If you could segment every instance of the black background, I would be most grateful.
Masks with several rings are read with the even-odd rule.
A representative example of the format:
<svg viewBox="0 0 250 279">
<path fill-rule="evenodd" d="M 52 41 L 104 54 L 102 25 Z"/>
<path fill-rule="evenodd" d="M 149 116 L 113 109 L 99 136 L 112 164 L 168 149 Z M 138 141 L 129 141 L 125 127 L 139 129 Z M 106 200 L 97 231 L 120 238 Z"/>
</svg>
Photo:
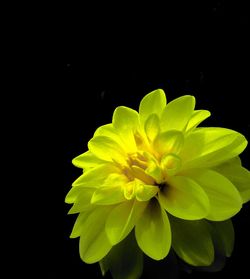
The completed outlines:
<svg viewBox="0 0 250 279">
<path fill-rule="evenodd" d="M 237 130 L 250 139 L 249 84 L 249 44 L 247 37 L 249 30 L 249 20 L 247 6 L 239 2 L 233 6 L 229 6 L 223 1 L 215 1 L 209 5 L 182 5 L 175 7 L 141 7 L 111 6 L 77 7 L 59 6 L 48 11 L 37 20 L 34 28 L 32 24 L 37 14 L 32 15 L 32 20 L 27 23 L 29 27 L 27 35 L 21 34 L 16 42 L 24 42 L 25 47 L 20 47 L 18 54 L 21 58 L 15 69 L 17 76 L 15 83 L 20 90 L 15 95 L 15 101 L 10 100 L 17 115 L 15 122 L 17 129 L 13 132 L 19 139 L 13 146 L 16 161 L 21 158 L 20 175 L 27 191 L 17 187 L 16 194 L 19 202 L 22 194 L 21 206 L 17 208 L 15 220 L 18 233 L 14 229 L 14 250 L 18 251 L 14 258 L 11 249 L 11 258 L 20 264 L 20 269 L 34 278 L 41 274 L 45 278 L 59 278 L 81 276 L 81 278 L 101 278 L 98 265 L 87 265 L 81 262 L 78 251 L 78 239 L 68 239 L 70 234 L 75 218 L 66 214 L 70 207 L 64 203 L 64 198 L 72 183 L 81 172 L 71 164 L 71 160 L 79 154 L 87 150 L 87 143 L 97 127 L 110 122 L 114 108 L 122 104 L 138 110 L 140 99 L 149 92 L 158 88 L 164 89 L 169 101 L 179 96 L 187 94 L 194 95 L 197 103 L 196 109 L 209 109 L 213 115 L 203 124 L 207 126 L 221 126 Z M 236 234 L 236 242 L 234 252 L 222 271 L 214 274 L 194 272 L 190 274 L 181 271 L 181 278 L 220 278 L 225 275 L 247 274 L 249 261 L 247 254 L 250 248 L 250 209 L 247 203 L 238 215 L 233 218 Z M 250 168 L 250 152 L 248 147 L 241 156 L 245 167 Z M 157 278 L 151 268 L 143 278 Z"/>
</svg>

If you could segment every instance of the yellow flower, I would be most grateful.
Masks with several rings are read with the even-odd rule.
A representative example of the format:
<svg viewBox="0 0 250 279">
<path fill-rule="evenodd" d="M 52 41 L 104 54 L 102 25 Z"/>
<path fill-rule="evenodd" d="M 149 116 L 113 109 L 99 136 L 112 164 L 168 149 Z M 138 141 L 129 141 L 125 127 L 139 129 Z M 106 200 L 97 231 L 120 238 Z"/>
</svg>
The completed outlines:
<svg viewBox="0 0 250 279">
<path fill-rule="evenodd" d="M 189 264 L 196 266 L 210 265 L 214 259 L 214 248 L 215 238 L 222 239 L 222 251 L 227 257 L 231 253 L 233 240 L 232 225 L 229 219 L 240 211 L 243 203 L 250 200 L 250 172 L 242 167 L 238 155 L 247 147 L 247 141 L 244 136 L 233 130 L 222 128 L 196 128 L 200 123 L 211 115 L 208 110 L 195 110 L 195 98 L 191 96 L 182 96 L 166 104 L 166 97 L 164 91 L 160 89 L 147 94 L 141 101 L 138 112 L 130 108 L 122 106 L 115 109 L 113 116 L 112 123 L 99 127 L 88 144 L 88 151 L 73 159 L 73 164 L 85 171 L 74 183 L 66 198 L 66 203 L 73 203 L 70 214 L 79 213 L 70 237 L 80 237 L 80 257 L 86 263 L 100 262 L 103 273 L 109 268 L 115 278 L 138 278 L 142 271 L 142 252 L 156 261 L 163 259 L 168 255 L 171 246 L 179 257 Z M 117 261 L 124 260 L 124 252 L 131 259 L 125 271 L 117 270 Z M 224 232 L 230 232 L 231 237 L 227 238 Z M 128 272 L 126 276 L 115 275 Z"/>
</svg>

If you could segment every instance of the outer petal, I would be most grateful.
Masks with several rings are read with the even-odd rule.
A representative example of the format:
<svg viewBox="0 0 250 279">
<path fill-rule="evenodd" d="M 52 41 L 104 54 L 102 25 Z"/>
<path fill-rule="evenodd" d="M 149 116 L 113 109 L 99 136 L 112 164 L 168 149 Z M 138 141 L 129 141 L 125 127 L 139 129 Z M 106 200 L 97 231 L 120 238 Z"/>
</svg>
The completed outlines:
<svg viewBox="0 0 250 279">
<path fill-rule="evenodd" d="M 91 204 L 91 199 L 94 193 L 95 189 L 96 188 L 83 188 L 82 191 L 80 191 L 76 198 L 76 199 L 74 202 L 74 204 L 69 211 L 68 214 L 73 214 L 78 213 L 84 211 L 93 209 L 95 206 Z"/>
<path fill-rule="evenodd" d="M 171 153 L 178 154 L 180 151 L 183 145 L 184 141 L 184 137 L 182 133 L 182 132 L 176 130 L 173 130 L 165 132 L 159 134 L 155 139 L 153 144 L 154 144 L 155 151 L 156 149 L 160 155 L 162 155 L 166 153 Z"/>
<path fill-rule="evenodd" d="M 113 278 L 118 279 L 135 279 L 140 278 L 143 268 L 143 253 L 139 248 L 136 242 L 133 231 L 123 240 L 123 241 L 113 247 L 106 257 L 100 262 L 101 267 L 103 276 L 106 272 L 104 271 L 110 270 Z"/>
<path fill-rule="evenodd" d="M 120 186 L 116 186 L 110 187 L 103 186 L 103 187 L 98 188 L 94 193 L 92 197 L 91 202 L 93 204 L 103 205 L 107 205 L 116 204 L 121 202 L 126 201 L 122 190 Z"/>
<path fill-rule="evenodd" d="M 238 190 L 239 191 L 244 203 L 250 200 L 250 171 L 245 168 L 241 166 L 240 162 L 236 162 L 239 161 L 234 159 L 218 166 L 214 169 L 223 175 L 231 181 Z"/>
<path fill-rule="evenodd" d="M 212 235 L 215 246 L 215 247 L 219 252 L 228 257 L 230 257 L 232 253 L 234 245 L 234 230 L 233 225 L 231 220 L 230 219 L 225 221 L 219 222 L 210 222 L 210 225 L 212 229 Z"/>
<path fill-rule="evenodd" d="M 124 145 L 127 152 L 132 153 L 137 151 L 135 138 L 134 135 L 136 132 L 139 126 L 139 117 L 138 112 L 130 108 L 124 106 L 120 106 L 115 109 L 112 122 L 114 127 L 119 134 L 123 140 Z"/>
<path fill-rule="evenodd" d="M 115 139 L 116 140 L 114 141 L 119 140 L 119 136 L 116 131 L 115 128 L 114 128 L 112 123 L 108 123 L 110 124 L 103 125 L 97 128 L 94 134 L 94 137 L 99 136 L 104 136 Z"/>
<path fill-rule="evenodd" d="M 211 114 L 209 111 L 205 110 L 195 110 L 192 115 L 189 121 L 188 122 L 186 129 L 186 131 L 189 131 L 195 128 L 203 121 L 208 118 Z"/>
<path fill-rule="evenodd" d="M 82 228 L 85 221 L 91 212 L 89 211 L 84 211 L 86 212 L 81 212 L 78 216 L 76 220 L 70 236 L 70 238 L 75 238 L 80 236 L 82 232 Z"/>
<path fill-rule="evenodd" d="M 115 109 L 112 122 L 114 127 L 118 132 L 122 131 L 126 131 L 130 130 L 134 131 L 138 128 L 139 124 L 139 117 L 138 112 L 130 108 L 124 106 L 120 106 Z"/>
<path fill-rule="evenodd" d="M 206 218 L 213 221 L 222 221 L 231 217 L 238 213 L 242 205 L 242 201 L 241 197 L 239 193 L 235 187 L 227 178 L 220 174 L 214 171 L 206 169 L 198 169 L 190 171 L 186 174 L 193 179 L 202 186 L 208 197 L 210 202 L 210 211 Z"/>
<path fill-rule="evenodd" d="M 106 162 L 106 161 L 100 159 L 95 156 L 89 151 L 86 152 L 76 157 L 72 160 L 73 165 L 79 168 L 85 169 L 88 168 L 95 167 Z"/>
<path fill-rule="evenodd" d="M 115 161 L 121 163 L 125 163 L 125 158 L 126 154 L 122 147 L 116 141 L 111 138 L 104 136 L 96 136 L 89 141 L 88 146 L 90 151 L 97 157 L 103 160 L 110 161 Z"/>
<path fill-rule="evenodd" d="M 166 96 L 163 90 L 162 89 L 158 89 L 156 90 L 151 92 L 145 96 L 144 97 L 140 103 L 139 110 L 139 112 L 141 123 L 144 123 L 150 115 L 154 113 L 158 115 L 160 117 L 162 112 L 166 105 Z"/>
<path fill-rule="evenodd" d="M 161 121 L 161 127 L 162 131 L 165 131 L 174 129 L 182 131 L 187 128 L 186 127 L 188 122 L 193 112 L 195 105 L 195 98 L 192 96 L 186 95 L 173 100 L 166 106 L 162 114 Z"/>
<path fill-rule="evenodd" d="M 183 161 L 183 169 L 201 167 L 212 167 L 221 163 L 238 155 L 246 148 L 247 142 L 244 136 L 239 133 L 229 129 L 219 128 L 199 128 L 187 135 L 185 139 L 184 145 L 180 155 Z"/>
<path fill-rule="evenodd" d="M 76 180 L 74 182 L 72 185 L 72 186 L 89 187 L 98 187 L 102 185 L 106 179 L 110 174 L 118 171 L 118 168 L 113 165 L 114 164 L 106 163 L 108 164 L 101 165 L 97 167 L 93 168 L 90 169 L 85 172 Z"/>
<path fill-rule="evenodd" d="M 106 232 L 109 239 L 112 245 L 114 245 L 118 243 L 124 239 L 130 232 L 133 228 L 137 221 L 140 217 L 145 208 L 147 204 L 147 202 L 139 202 L 135 199 L 130 201 L 122 203 L 114 208 L 108 217 L 106 224 Z"/>
<path fill-rule="evenodd" d="M 193 180 L 189 178 L 182 176 L 173 176 L 169 178 L 167 183 L 159 193 L 159 200 L 162 206 L 171 214 L 176 217 L 188 220 L 194 220 L 201 219 L 207 216 L 209 212 L 209 201 L 207 196 L 204 190 Z"/>
<path fill-rule="evenodd" d="M 106 205 L 119 203 L 126 200 L 123 193 L 123 188 L 125 184 L 126 184 L 128 180 L 126 176 L 124 175 L 118 174 L 114 173 L 116 174 L 110 174 L 102 186 L 97 189 L 96 190 L 93 195 L 91 201 L 92 204 Z"/>
<path fill-rule="evenodd" d="M 104 257 L 105 257 L 110 250 L 112 246 L 109 241 L 106 235 L 105 230 L 105 223 L 107 216 L 112 208 L 108 206 L 106 207 L 102 206 L 97 208 L 87 217 L 82 225 L 82 233 L 80 237 L 80 242 L 79 246 L 81 259 L 87 263 L 94 263 L 100 261 Z"/>
<path fill-rule="evenodd" d="M 190 221 L 182 220 L 177 218 L 171 217 L 170 220 L 173 238 L 172 243 L 174 249 L 178 256 L 186 262 L 191 265 L 196 266 L 208 266 L 213 262 L 214 258 L 214 251 L 212 239 L 210 234 L 208 225 L 205 220 L 194 221 Z"/>
<path fill-rule="evenodd" d="M 94 137 L 99 136 L 104 136 L 112 139 L 116 142 L 124 149 L 124 144 L 119 134 L 112 123 L 110 123 L 105 125 L 104 125 L 97 128 L 94 134 Z"/>
<path fill-rule="evenodd" d="M 161 208 L 159 204 L 156 200 L 151 200 L 146 209 L 136 225 L 135 230 L 137 243 L 143 252 L 150 257 L 156 260 L 160 260 L 166 257 L 170 249 L 171 245 L 171 231 L 169 221 L 166 212 Z"/>
<path fill-rule="evenodd" d="M 65 203 L 71 204 L 75 202 L 80 192 L 84 190 L 83 189 L 82 187 L 72 187 L 68 193 L 65 198 Z"/>
<path fill-rule="evenodd" d="M 147 119 L 144 126 L 144 129 L 148 139 L 150 140 L 148 141 L 153 141 L 160 131 L 160 121 L 158 115 L 156 113 L 152 113 Z"/>
</svg>

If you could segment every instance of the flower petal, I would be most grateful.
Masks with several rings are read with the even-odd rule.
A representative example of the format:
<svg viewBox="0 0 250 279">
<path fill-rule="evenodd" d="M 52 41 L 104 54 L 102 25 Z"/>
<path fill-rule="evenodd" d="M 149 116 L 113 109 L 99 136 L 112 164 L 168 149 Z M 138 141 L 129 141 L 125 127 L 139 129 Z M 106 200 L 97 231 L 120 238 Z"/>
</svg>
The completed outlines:
<svg viewBox="0 0 250 279">
<path fill-rule="evenodd" d="M 103 207 L 98 207 L 91 212 L 87 218 L 86 218 L 82 224 L 82 233 L 80 237 L 79 250 L 80 248 L 80 256 L 83 261 L 87 263 L 94 263 L 100 261 L 104 257 L 105 257 L 112 247 L 106 235 L 105 230 L 105 223 L 106 219 L 112 208 L 112 206 L 101 206 Z"/>
<path fill-rule="evenodd" d="M 101 262 L 102 270 L 105 271 L 110 270 L 113 278 L 118 279 L 127 279 L 140 278 L 143 270 L 143 253 L 139 248 L 136 242 L 133 231 L 123 240 L 123 241 L 116 245 L 112 247 L 111 251 L 107 255 Z M 103 276 L 106 273 L 104 272 Z"/>
<path fill-rule="evenodd" d="M 147 171 L 146 171 L 142 168 L 135 165 L 132 165 L 131 168 L 133 177 L 137 178 L 142 181 L 146 184 L 150 184 L 148 185 L 154 184 L 154 180 L 151 176 L 147 174 Z"/>
<path fill-rule="evenodd" d="M 208 196 L 210 204 L 210 211 L 206 218 L 213 221 L 222 221 L 226 219 L 230 218 L 240 211 L 242 205 L 242 201 L 241 197 L 239 193 L 235 187 L 227 178 L 220 174 L 215 171 L 207 169 L 194 169 L 187 172 L 186 174 L 198 183 L 199 183 Z"/>
<path fill-rule="evenodd" d="M 123 140 L 124 146 L 125 146 L 125 150 L 129 153 L 133 153 L 137 151 L 136 145 L 136 141 L 134 135 L 136 132 L 139 126 L 139 117 L 138 112 L 130 108 L 124 106 L 120 106 L 115 109 L 112 122 L 114 127 Z"/>
<path fill-rule="evenodd" d="M 144 126 L 145 132 L 149 141 L 153 141 L 158 134 L 160 130 L 160 121 L 158 116 L 156 115 L 158 114 L 152 113 L 147 119 Z"/>
<path fill-rule="evenodd" d="M 134 199 L 127 202 L 122 203 L 114 208 L 108 217 L 106 224 L 106 232 L 109 239 L 112 245 L 114 245 L 118 243 L 126 237 L 130 232 L 132 230 L 138 219 L 141 215 L 147 204 L 147 202 L 138 202 L 138 201 Z"/>
<path fill-rule="evenodd" d="M 94 134 L 94 137 L 99 136 L 104 136 L 110 138 L 116 142 L 124 149 L 124 144 L 119 134 L 112 123 L 110 123 L 105 125 L 104 125 L 97 128 Z"/>
<path fill-rule="evenodd" d="M 142 184 L 138 184 L 136 190 L 136 199 L 139 201 L 147 201 L 154 197 L 157 193 L 159 190 L 160 189 L 156 186 Z"/>
<path fill-rule="evenodd" d="M 77 167 L 80 168 L 84 169 L 99 166 L 97 165 L 105 163 L 105 161 L 100 159 L 95 156 L 89 151 L 86 152 L 76 157 L 72 160 L 72 164 Z"/>
<path fill-rule="evenodd" d="M 130 108 L 124 106 L 120 106 L 116 108 L 114 112 L 112 121 L 113 125 L 117 132 L 124 131 L 132 130 L 133 132 L 138 128 L 139 124 L 139 117 L 138 112 Z"/>
<path fill-rule="evenodd" d="M 78 216 L 76 220 L 70 236 L 70 238 L 76 238 L 80 236 L 82 232 L 82 226 L 86 219 L 89 215 L 92 212 L 90 211 L 84 211 L 86 212 L 81 212 Z"/>
<path fill-rule="evenodd" d="M 210 222 L 210 223 L 212 230 L 212 235 L 215 246 L 215 247 L 219 252 L 228 257 L 230 257 L 232 253 L 234 245 L 234 230 L 233 225 L 231 219 L 220 222 Z"/>
<path fill-rule="evenodd" d="M 169 178 L 167 183 L 159 193 L 159 200 L 162 206 L 171 214 L 176 217 L 188 220 L 194 220 L 201 219 L 207 216 L 209 212 L 209 201 L 207 196 L 204 190 L 193 180 L 187 177 L 181 176 L 173 176 Z"/>
<path fill-rule="evenodd" d="M 160 206 L 158 202 L 155 199 L 150 202 L 140 218 L 137 223 L 135 229 L 136 239 L 139 246 L 144 253 L 150 257 L 156 260 L 160 260 L 166 257 L 170 249 L 171 245 L 171 231 L 169 221 L 166 213 Z"/>
<path fill-rule="evenodd" d="M 188 134 L 185 140 L 184 145 L 181 152 L 179 156 L 183 159 L 183 169 L 201 167 L 212 167 L 221 163 L 238 155 L 246 148 L 247 142 L 244 136 L 237 132 L 229 129 L 221 128 L 197 128 L 195 131 Z"/>
<path fill-rule="evenodd" d="M 161 127 L 162 131 L 166 131 L 175 129 L 176 130 L 183 131 L 186 127 L 189 120 L 193 112 L 195 105 L 195 98 L 192 96 L 186 95 L 173 100 L 169 103 L 168 103 L 163 112 L 161 118 Z"/>
<path fill-rule="evenodd" d="M 94 134 L 94 137 L 99 136 L 105 136 L 111 138 L 115 138 L 115 140 L 119 139 L 119 136 L 116 131 L 112 123 L 108 123 L 110 124 L 106 124 L 101 126 L 97 128 Z"/>
<path fill-rule="evenodd" d="M 105 275 L 109 269 L 109 267 L 106 261 L 105 262 L 105 258 L 103 258 L 103 259 L 99 261 L 99 265 L 101 270 L 102 276 L 106 276 Z"/>
<path fill-rule="evenodd" d="M 166 175 L 167 176 L 171 176 L 176 174 L 181 168 L 181 158 L 174 154 L 169 153 L 171 154 L 165 154 L 161 159 L 161 167 Z"/>
<path fill-rule="evenodd" d="M 110 161 L 115 161 L 121 163 L 125 163 L 125 158 L 126 154 L 122 147 L 116 141 L 111 138 L 104 136 L 97 136 L 95 137 L 94 137 L 89 141 L 88 146 L 89 150 L 97 157 L 103 160 Z"/>
<path fill-rule="evenodd" d="M 101 186 L 110 174 L 111 173 L 116 172 L 119 170 L 113 164 L 107 163 L 90 169 L 85 172 L 77 179 L 76 179 L 72 185 L 78 187 L 78 186 L 83 187 L 96 187 Z"/>
<path fill-rule="evenodd" d="M 96 190 L 93 195 L 91 201 L 92 204 L 106 205 L 119 203 L 126 200 L 123 193 L 123 188 L 125 184 L 126 184 L 128 180 L 126 176 L 121 174 L 113 173 L 108 176 L 103 185 L 97 189 Z"/>
<path fill-rule="evenodd" d="M 153 144 L 155 149 L 156 150 L 157 150 L 160 155 L 162 155 L 166 153 L 171 153 L 178 154 L 180 151 L 183 145 L 184 141 L 184 137 L 182 132 L 174 130 L 172 130 L 170 131 L 164 132 L 159 134 L 155 139 Z"/>
<path fill-rule="evenodd" d="M 123 189 L 124 197 L 128 200 L 132 200 L 130 199 L 134 198 L 135 190 L 137 184 L 136 180 L 134 180 L 129 182 L 125 185 L 124 185 Z"/>
<path fill-rule="evenodd" d="M 142 124 L 146 121 L 149 116 L 154 113 L 158 115 L 160 117 L 161 114 L 163 110 L 166 105 L 166 96 L 163 90 L 162 89 L 158 89 L 156 90 L 151 92 L 145 96 L 143 98 L 140 103 L 139 110 L 140 120 Z"/>
<path fill-rule="evenodd" d="M 84 188 L 82 187 L 71 187 L 70 191 L 68 193 L 65 198 L 65 203 L 71 204 L 75 202 L 80 192 L 84 190 Z"/>
<path fill-rule="evenodd" d="M 148 166 L 145 171 L 145 173 L 155 180 L 158 184 L 159 183 L 161 182 L 163 178 L 162 171 L 160 167 L 157 162 L 154 161 L 156 160 L 149 160 L 148 162 Z"/>
<path fill-rule="evenodd" d="M 192 115 L 189 121 L 188 122 L 186 129 L 186 131 L 189 131 L 195 128 L 203 121 L 208 118 L 211 114 L 208 110 L 195 110 Z"/>
<path fill-rule="evenodd" d="M 126 201 L 122 190 L 120 186 L 107 187 L 105 186 L 103 187 L 101 187 L 96 190 L 93 195 L 91 201 L 92 204 L 103 205 L 107 205 L 116 204 L 121 202 Z"/>
<path fill-rule="evenodd" d="M 95 206 L 91 204 L 91 199 L 95 190 L 95 188 L 83 188 L 81 192 L 79 193 L 74 202 L 74 204 L 69 211 L 68 214 L 73 214 L 88 210 L 93 209 Z"/>
<path fill-rule="evenodd" d="M 215 166 L 215 170 L 227 178 L 232 182 L 239 192 L 241 196 L 244 203 L 248 202 L 250 199 L 250 171 L 243 167 L 242 167 L 240 162 L 236 162 L 239 160 L 235 159 L 226 162 L 216 167 Z"/>
<path fill-rule="evenodd" d="M 172 245 L 177 255 L 186 262 L 191 265 L 196 266 L 208 266 L 213 262 L 214 258 L 214 251 L 212 239 L 210 234 L 208 225 L 205 220 L 200 220 L 192 221 L 182 220 L 171 216 L 170 221 L 172 232 Z"/>
</svg>

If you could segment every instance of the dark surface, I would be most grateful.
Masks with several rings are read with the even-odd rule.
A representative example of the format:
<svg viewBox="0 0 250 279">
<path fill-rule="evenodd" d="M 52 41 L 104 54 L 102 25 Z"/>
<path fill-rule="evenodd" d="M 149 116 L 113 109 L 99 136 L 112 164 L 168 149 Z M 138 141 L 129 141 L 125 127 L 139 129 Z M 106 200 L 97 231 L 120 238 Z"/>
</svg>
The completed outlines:
<svg viewBox="0 0 250 279">
<path fill-rule="evenodd" d="M 196 108 L 211 110 L 212 116 L 203 124 L 207 126 L 220 126 L 235 129 L 250 139 L 249 82 L 249 44 L 246 36 L 249 26 L 249 19 L 244 6 L 240 4 L 236 7 L 227 6 L 223 1 L 216 1 L 211 7 L 186 7 L 175 9 L 174 16 L 170 19 L 171 9 L 157 7 L 155 11 L 149 8 L 145 13 L 140 10 L 130 9 L 125 17 L 121 11 L 110 14 L 84 9 L 84 14 L 92 13 L 91 21 L 82 14 L 76 14 L 77 9 L 51 15 L 54 20 L 52 25 L 46 26 L 46 31 L 37 36 L 38 51 L 32 50 L 32 58 L 17 66 L 22 77 L 14 82 L 25 86 L 21 93 L 17 93 L 15 99 L 18 115 L 16 119 L 18 129 L 14 132 L 20 136 L 18 154 L 17 158 L 23 158 L 21 165 L 23 182 L 27 185 L 28 192 L 17 211 L 18 233 L 14 233 L 14 243 L 19 242 L 17 261 L 26 275 L 31 273 L 31 278 L 38 278 L 39 274 L 46 278 L 101 278 L 98 265 L 87 265 L 81 262 L 78 251 L 78 239 L 68 239 L 70 234 L 75 218 L 66 214 L 70 207 L 63 202 L 72 182 L 79 176 L 80 171 L 71 164 L 72 158 L 86 150 L 88 141 L 97 127 L 111 121 L 113 110 L 121 104 L 137 109 L 141 98 L 154 89 L 161 88 L 165 90 L 168 100 L 187 94 L 195 95 L 197 103 Z M 237 276 L 248 273 L 250 241 L 250 207 L 247 203 L 238 215 L 233 218 L 236 234 L 236 242 L 234 252 L 223 270 L 217 274 L 194 272 L 190 274 L 182 272 L 180 278 L 221 278 L 228 275 Z M 242 155 L 243 164 L 250 169 L 250 152 L 248 147 Z M 148 268 L 146 278 L 157 278 L 152 268 Z M 157 267 L 157 272 L 162 275 L 161 267 Z M 28 68 L 27 74 L 23 74 L 24 69 Z"/>
</svg>

